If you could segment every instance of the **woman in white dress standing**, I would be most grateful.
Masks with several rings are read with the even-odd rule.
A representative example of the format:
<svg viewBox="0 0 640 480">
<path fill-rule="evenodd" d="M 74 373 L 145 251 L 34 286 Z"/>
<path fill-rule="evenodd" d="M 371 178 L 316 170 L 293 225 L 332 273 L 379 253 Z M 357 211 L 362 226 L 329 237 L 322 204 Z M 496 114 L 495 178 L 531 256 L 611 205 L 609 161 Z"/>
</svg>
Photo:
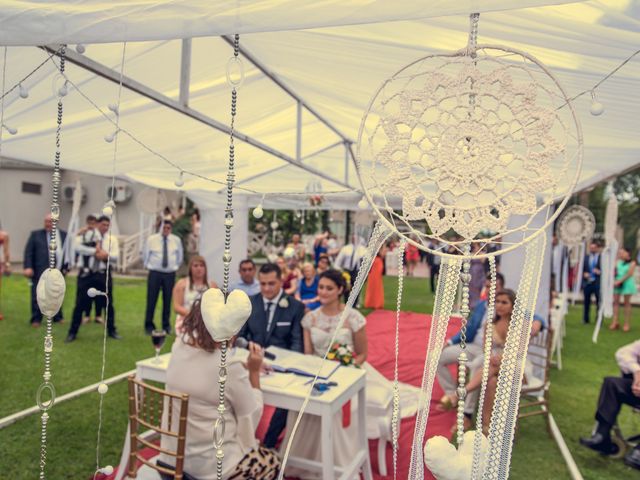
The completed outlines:
<svg viewBox="0 0 640 480">
<path fill-rule="evenodd" d="M 177 314 L 175 326 L 176 334 L 182 333 L 182 324 L 184 319 L 191 309 L 195 301 L 200 299 L 203 293 L 209 288 L 218 288 L 215 280 L 209 283 L 208 278 L 206 261 L 202 256 L 196 255 L 190 258 L 188 269 L 188 276 L 181 279 L 175 284 L 172 295 L 174 310 Z"/>
<path fill-rule="evenodd" d="M 319 274 L 318 295 L 321 306 L 315 310 L 308 312 L 302 321 L 305 354 L 312 354 L 323 357 L 328 349 L 341 316 L 347 307 L 341 300 L 347 286 L 344 277 L 339 271 L 331 269 Z M 365 317 L 358 311 L 350 307 L 346 312 L 344 324 L 337 333 L 335 342 L 349 347 L 353 353 L 354 364 L 367 370 L 367 404 L 387 403 L 392 394 L 394 384 L 366 362 L 368 347 Z M 321 418 L 313 415 L 304 415 L 297 430 L 289 455 L 317 461 L 321 461 L 319 445 L 321 429 Z M 357 415 L 352 415 L 348 427 L 343 420 L 341 412 L 334 417 L 333 425 L 334 464 L 338 467 L 347 465 L 353 460 L 357 446 Z M 414 415 L 420 389 L 409 385 L 401 384 L 401 404 L 408 406 L 400 411 L 403 417 Z M 287 467 L 286 473 L 306 480 L 320 478 L 318 474 Z M 287 424 L 287 436 L 282 445 L 286 446 L 298 413 L 290 411 Z M 367 418 L 371 421 L 367 432 L 377 429 L 380 418 Z M 352 411 L 356 408 L 355 401 L 352 401 Z M 372 438 L 371 432 L 367 435 Z"/>
</svg>

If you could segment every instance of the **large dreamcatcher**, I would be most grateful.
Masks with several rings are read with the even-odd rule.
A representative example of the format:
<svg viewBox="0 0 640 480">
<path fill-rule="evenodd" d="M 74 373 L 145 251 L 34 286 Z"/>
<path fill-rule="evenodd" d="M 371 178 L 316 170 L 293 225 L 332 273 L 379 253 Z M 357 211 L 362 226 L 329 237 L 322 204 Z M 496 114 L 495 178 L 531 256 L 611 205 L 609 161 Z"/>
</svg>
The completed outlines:
<svg viewBox="0 0 640 480">
<path fill-rule="evenodd" d="M 407 243 L 442 258 L 426 358 L 409 474 L 410 479 L 424 478 L 424 462 L 438 479 L 507 479 L 522 378 L 545 249 L 545 232 L 566 204 L 578 178 L 582 159 L 582 132 L 568 96 L 550 71 L 540 62 L 527 53 L 503 46 L 476 44 L 478 14 L 472 14 L 468 47 L 456 52 L 426 56 L 401 69 L 381 84 L 365 112 L 359 133 L 356 166 L 364 193 L 379 218 L 347 304 L 352 306 L 382 242 L 393 235 L 400 238 L 401 251 Z M 496 273 L 495 256 L 518 248 L 525 248 L 517 296 L 503 353 L 488 438 L 478 431 L 464 434 L 463 426 L 466 373 L 466 322 L 469 315 L 470 260 L 485 259 L 489 262 L 492 281 L 487 316 L 493 317 Z M 460 284 L 462 321 L 458 379 L 457 448 L 441 437 L 430 440 L 422 451 L 436 369 L 456 296 Z M 491 322 L 487 326 L 480 405 L 484 398 L 492 345 Z M 393 446 L 397 453 L 397 387 L 394 391 Z M 480 407 L 476 424 L 482 424 Z M 402 294 L 400 286 L 398 294 L 398 310 Z M 284 456 L 286 461 L 293 434 Z"/>
</svg>

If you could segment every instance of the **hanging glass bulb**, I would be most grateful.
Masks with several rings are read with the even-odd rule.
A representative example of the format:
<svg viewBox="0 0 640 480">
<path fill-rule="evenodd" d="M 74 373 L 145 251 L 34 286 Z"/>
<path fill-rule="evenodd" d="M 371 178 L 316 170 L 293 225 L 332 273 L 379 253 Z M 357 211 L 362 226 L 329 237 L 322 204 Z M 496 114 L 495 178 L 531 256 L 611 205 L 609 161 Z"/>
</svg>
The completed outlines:
<svg viewBox="0 0 640 480">
<path fill-rule="evenodd" d="M 103 215 L 110 216 L 108 217 L 112 216 L 115 208 L 115 203 L 112 201 L 114 200 L 110 200 L 105 203 L 105 204 L 102 209 L 102 210 Z"/>
<path fill-rule="evenodd" d="M 2 126 L 7 130 L 9 134 L 14 135 L 15 135 L 18 133 L 18 129 L 7 125 L 8 124 L 3 124 Z"/>
<path fill-rule="evenodd" d="M 59 96 L 62 97 L 66 96 L 68 93 L 68 88 L 67 81 L 65 81 L 63 85 L 59 88 L 58 93 Z"/>
<path fill-rule="evenodd" d="M 259 219 L 263 217 L 264 213 L 263 208 L 261 204 L 258 205 L 258 206 L 254 208 L 253 213 L 254 218 Z"/>
<path fill-rule="evenodd" d="M 277 230 L 279 226 L 278 222 L 275 220 L 270 223 L 271 230 Z"/>
<path fill-rule="evenodd" d="M 184 184 L 184 172 L 182 171 L 180 171 L 179 176 L 174 183 L 176 187 L 181 188 Z"/>
<path fill-rule="evenodd" d="M 77 44 L 75 48 L 76 52 L 80 54 L 84 54 L 86 50 L 86 49 L 85 45 L 81 44 Z"/>
<path fill-rule="evenodd" d="M 106 143 L 111 143 L 114 141 L 115 137 L 117 134 L 117 130 L 109 134 L 105 135 L 104 139 Z"/>
<path fill-rule="evenodd" d="M 365 196 L 363 196 L 357 205 L 359 209 L 363 210 L 368 208 L 368 204 L 367 200 Z"/>
<path fill-rule="evenodd" d="M 29 94 L 28 90 L 21 82 L 19 85 L 19 93 L 20 97 L 24 99 L 28 98 Z"/>
<path fill-rule="evenodd" d="M 113 112 L 116 116 L 119 115 L 119 110 L 118 105 L 112 103 L 108 105 L 108 109 Z"/>
<path fill-rule="evenodd" d="M 598 101 L 594 90 L 591 93 L 592 101 L 590 109 L 590 113 L 594 116 L 600 116 L 604 111 L 604 106 L 602 103 Z"/>
<path fill-rule="evenodd" d="M 97 289 L 93 287 L 92 287 L 87 290 L 87 295 L 92 298 L 94 298 L 102 293 Z"/>
</svg>

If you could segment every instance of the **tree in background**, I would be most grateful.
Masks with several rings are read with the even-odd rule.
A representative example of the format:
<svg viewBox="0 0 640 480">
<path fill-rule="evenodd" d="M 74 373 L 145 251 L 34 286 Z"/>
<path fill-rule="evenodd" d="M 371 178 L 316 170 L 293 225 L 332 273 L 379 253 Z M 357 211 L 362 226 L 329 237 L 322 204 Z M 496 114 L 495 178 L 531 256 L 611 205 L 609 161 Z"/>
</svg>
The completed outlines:
<svg viewBox="0 0 640 480">
<path fill-rule="evenodd" d="M 638 232 L 640 228 L 640 167 L 617 178 L 613 184 L 614 191 L 619 203 L 618 223 L 624 231 L 623 244 L 633 252 L 637 249 Z M 596 219 L 596 232 L 603 232 L 604 228 L 604 219 L 607 200 L 605 197 L 607 183 L 601 183 L 593 188 L 586 196 L 586 205 L 592 212 Z M 575 203 L 578 203 L 575 197 Z"/>
</svg>

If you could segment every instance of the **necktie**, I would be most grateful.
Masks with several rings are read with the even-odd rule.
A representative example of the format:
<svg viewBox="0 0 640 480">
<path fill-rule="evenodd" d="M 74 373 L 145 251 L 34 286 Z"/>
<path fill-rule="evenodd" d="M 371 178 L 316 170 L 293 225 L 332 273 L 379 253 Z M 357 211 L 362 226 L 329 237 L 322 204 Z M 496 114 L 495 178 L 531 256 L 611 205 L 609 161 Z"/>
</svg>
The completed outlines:
<svg viewBox="0 0 640 480">
<path fill-rule="evenodd" d="M 167 236 L 163 236 L 163 249 L 162 264 L 162 268 L 167 268 L 168 266 L 168 238 Z"/>
<path fill-rule="evenodd" d="M 356 251 L 356 246 L 354 245 L 352 249 L 352 253 L 350 258 L 349 267 L 349 271 L 353 271 L 355 266 L 354 267 L 354 262 Z"/>
<path fill-rule="evenodd" d="M 271 323 L 271 316 L 272 308 L 274 304 L 274 302 L 267 302 L 265 309 L 265 311 L 267 319 L 267 331 L 271 330 L 270 329 Z"/>
</svg>

